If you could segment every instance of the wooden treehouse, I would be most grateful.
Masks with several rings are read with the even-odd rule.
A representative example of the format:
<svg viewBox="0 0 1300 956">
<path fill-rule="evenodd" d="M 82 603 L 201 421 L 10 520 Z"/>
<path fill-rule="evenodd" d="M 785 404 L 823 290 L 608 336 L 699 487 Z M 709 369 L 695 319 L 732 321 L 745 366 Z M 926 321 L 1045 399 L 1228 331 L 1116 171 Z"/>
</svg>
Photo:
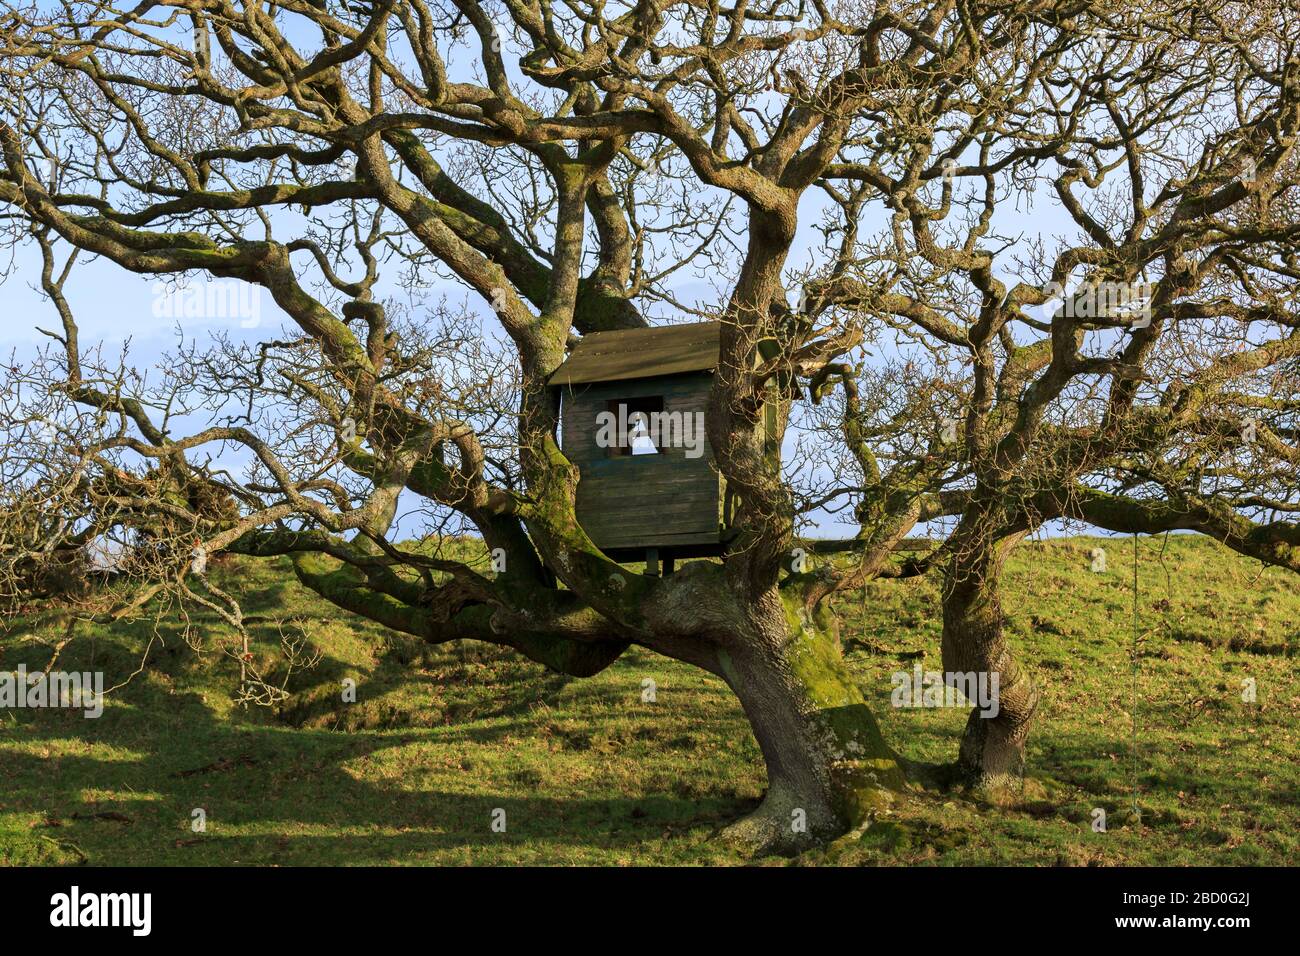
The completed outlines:
<svg viewBox="0 0 1300 956">
<path fill-rule="evenodd" d="M 560 447 L 580 471 L 575 508 L 578 520 L 593 542 L 616 561 L 646 560 L 648 573 L 658 574 L 660 560 L 669 573 L 675 558 L 721 555 L 730 537 L 734 502 L 712 461 L 712 452 L 703 427 L 710 389 L 719 361 L 719 323 L 705 323 L 592 333 L 583 337 L 548 381 L 559 393 L 561 405 Z"/>
</svg>

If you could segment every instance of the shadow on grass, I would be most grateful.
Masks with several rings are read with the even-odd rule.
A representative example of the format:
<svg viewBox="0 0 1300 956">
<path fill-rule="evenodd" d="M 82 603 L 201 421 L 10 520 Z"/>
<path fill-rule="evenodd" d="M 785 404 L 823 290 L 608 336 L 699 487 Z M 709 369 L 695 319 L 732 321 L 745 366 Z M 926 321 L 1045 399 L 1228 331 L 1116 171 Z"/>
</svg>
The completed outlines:
<svg viewBox="0 0 1300 956">
<path fill-rule="evenodd" d="M 27 711 L 0 726 L 0 822 L 0 862 L 31 857 L 3 842 L 44 841 L 71 848 L 93 865 L 270 863 L 335 865 L 421 862 L 436 852 L 440 862 L 580 861 L 695 828 L 711 829 L 749 810 L 753 802 L 733 797 L 623 791 L 596 798 L 552 796 L 568 788 L 544 761 L 510 766 L 508 741 L 537 734 L 538 726 L 526 716 L 562 690 L 568 680 L 541 672 L 532 679 L 487 689 L 486 706 L 474 708 L 474 722 L 407 730 L 333 732 L 254 722 L 243 715 L 217 715 L 198 692 L 173 690 L 170 674 L 148 670 L 93 721 L 68 711 Z M 197 808 L 206 814 L 206 833 L 195 833 L 190 826 Z M 494 743 L 495 764 L 473 750 Z M 387 751 L 409 746 L 421 752 L 416 758 Z M 506 832 L 493 830 L 502 810 Z M 100 641 L 101 659 L 114 649 Z"/>
</svg>

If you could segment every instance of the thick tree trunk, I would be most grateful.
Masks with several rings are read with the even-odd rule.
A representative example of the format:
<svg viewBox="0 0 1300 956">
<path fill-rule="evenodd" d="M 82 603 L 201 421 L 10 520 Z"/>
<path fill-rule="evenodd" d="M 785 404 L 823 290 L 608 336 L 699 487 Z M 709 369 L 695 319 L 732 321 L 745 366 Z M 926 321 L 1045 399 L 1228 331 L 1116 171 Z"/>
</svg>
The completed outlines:
<svg viewBox="0 0 1300 956">
<path fill-rule="evenodd" d="M 978 537 L 964 541 L 947 569 L 943 598 L 942 656 L 945 673 L 997 674 L 997 710 L 992 717 L 979 706 L 971 710 L 960 746 L 959 771 L 968 783 L 994 791 L 1019 782 L 1023 773 L 1025 744 L 1040 693 L 1028 673 L 1018 666 L 1006 642 L 1000 596 L 1000 574 L 1005 556 L 1016 540 Z"/>
<path fill-rule="evenodd" d="M 891 791 L 901 790 L 906 781 L 900 761 L 885 743 L 876 722 L 846 667 L 824 614 L 807 612 L 774 592 L 761 600 L 750 618 L 751 631 L 718 652 L 719 670 L 740 700 L 764 755 L 770 785 L 757 811 L 728 828 L 726 837 L 749 848 L 782 852 L 800 850 L 849 831 L 892 800 Z"/>
</svg>

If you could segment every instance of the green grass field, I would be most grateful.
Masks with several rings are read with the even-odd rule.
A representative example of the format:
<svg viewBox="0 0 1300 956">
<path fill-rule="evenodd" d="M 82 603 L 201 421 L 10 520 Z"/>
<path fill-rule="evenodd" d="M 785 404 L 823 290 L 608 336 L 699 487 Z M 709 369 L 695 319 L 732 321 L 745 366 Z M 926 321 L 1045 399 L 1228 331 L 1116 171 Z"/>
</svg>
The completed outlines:
<svg viewBox="0 0 1300 956">
<path fill-rule="evenodd" d="M 758 752 L 736 702 L 719 680 L 635 649 L 595 679 L 564 679 L 510 652 L 477 643 L 432 649 L 340 612 L 298 588 L 284 564 L 230 561 L 213 572 L 239 595 L 267 656 L 279 645 L 274 619 L 300 614 L 323 657 L 317 668 L 294 675 L 292 698 L 281 708 L 239 708 L 230 703 L 237 676 L 217 654 L 197 654 L 181 638 L 177 619 L 164 617 L 147 668 L 113 696 L 97 721 L 57 710 L 0 710 L 0 862 L 11 864 L 174 865 L 300 864 L 735 864 L 748 862 L 713 839 L 718 828 L 755 805 L 765 784 Z M 1133 722 L 1132 539 L 1065 539 L 1023 545 L 1008 566 L 1006 606 L 1016 650 L 1046 688 L 1041 715 L 1029 745 L 1029 778 L 1018 801 L 992 808 L 956 794 L 916 793 L 862 832 L 794 859 L 767 858 L 765 864 L 1287 864 L 1300 845 L 1300 687 L 1294 670 L 1300 643 L 1300 577 L 1247 561 L 1202 538 L 1141 538 L 1136 782 L 1140 819 L 1123 812 L 1133 799 Z M 873 585 L 837 605 L 845 651 L 892 744 L 908 757 L 938 762 L 953 758 L 966 709 L 891 709 L 891 672 L 940 666 L 937 583 L 921 580 Z M 155 626 L 149 619 L 111 628 L 82 625 L 62 656 L 62 669 L 103 669 L 110 684 L 133 672 Z M 19 625 L 0 641 L 0 669 L 43 665 L 53 635 Z M 1108 572 L 1091 573 L 1087 550 L 1100 544 L 1108 550 Z M 1107 833 L 1092 832 L 1092 809 L 1109 812 Z M 341 701 L 345 678 L 357 681 L 357 702 Z M 191 831 L 194 809 L 206 812 L 206 833 Z M 1246 679 L 1255 681 L 1256 702 L 1241 699 Z M 490 827 L 497 809 L 505 810 L 505 833 Z M 642 701 L 645 679 L 655 681 L 655 701 Z"/>
</svg>

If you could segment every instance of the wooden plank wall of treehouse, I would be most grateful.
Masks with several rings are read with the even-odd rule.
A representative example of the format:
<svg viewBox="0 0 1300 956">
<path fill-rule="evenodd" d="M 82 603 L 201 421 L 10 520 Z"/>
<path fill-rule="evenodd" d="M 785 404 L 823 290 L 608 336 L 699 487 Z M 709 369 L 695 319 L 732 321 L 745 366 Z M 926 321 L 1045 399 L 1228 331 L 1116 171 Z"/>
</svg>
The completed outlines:
<svg viewBox="0 0 1300 956">
<path fill-rule="evenodd" d="M 596 333 L 584 337 L 550 379 L 561 395 L 561 450 L 580 470 L 575 512 L 593 543 L 619 561 L 646 560 L 647 573 L 671 572 L 674 558 L 722 554 L 728 536 L 725 483 L 714 468 L 703 421 L 718 355 L 718 327 L 715 322 L 650 329 Z M 658 412 L 682 427 L 672 442 L 663 431 L 653 449 L 641 438 L 637 455 L 626 442 L 611 446 L 601 428 L 621 415 L 628 422 L 638 411 L 648 415 Z"/>
<path fill-rule="evenodd" d="M 618 406 L 645 407 L 649 398 L 662 412 L 693 416 L 705 410 L 712 376 L 695 374 L 566 387 L 562 399 L 562 438 L 564 454 L 579 468 L 581 477 L 577 492 L 577 516 L 585 531 L 599 547 L 617 558 L 621 552 L 657 549 L 665 557 L 690 549 L 696 554 L 720 543 L 722 480 L 712 466 L 706 435 L 698 435 L 701 455 L 689 458 L 687 449 L 662 442 L 656 454 L 620 454 L 618 448 L 602 447 L 598 442 L 600 413 L 618 414 Z"/>
</svg>

